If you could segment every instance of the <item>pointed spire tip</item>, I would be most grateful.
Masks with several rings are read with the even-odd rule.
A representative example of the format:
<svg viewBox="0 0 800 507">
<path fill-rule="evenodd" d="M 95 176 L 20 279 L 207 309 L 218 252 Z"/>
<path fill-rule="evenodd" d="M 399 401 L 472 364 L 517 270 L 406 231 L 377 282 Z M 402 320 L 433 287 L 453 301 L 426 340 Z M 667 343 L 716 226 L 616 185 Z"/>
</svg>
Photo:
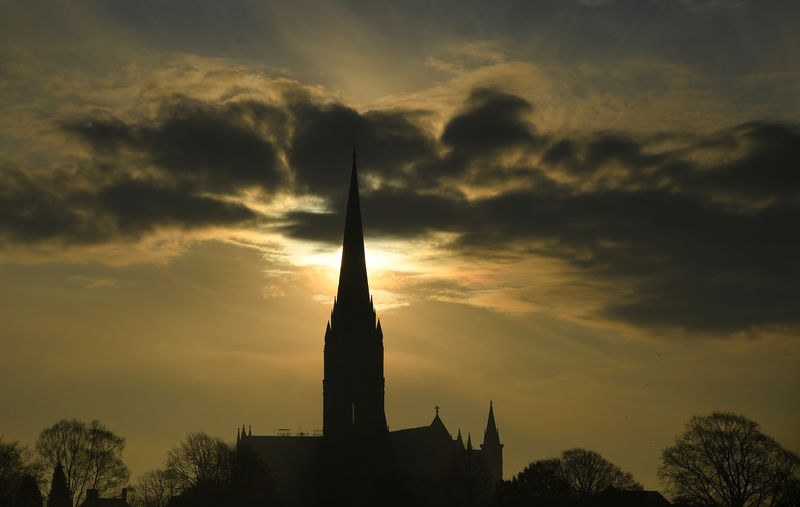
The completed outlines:
<svg viewBox="0 0 800 507">
<path fill-rule="evenodd" d="M 339 283 L 337 294 L 337 302 L 344 302 L 360 306 L 370 304 L 370 297 L 367 278 L 362 224 L 358 186 L 355 151 L 353 157 L 353 165 L 347 202 Z"/>
</svg>

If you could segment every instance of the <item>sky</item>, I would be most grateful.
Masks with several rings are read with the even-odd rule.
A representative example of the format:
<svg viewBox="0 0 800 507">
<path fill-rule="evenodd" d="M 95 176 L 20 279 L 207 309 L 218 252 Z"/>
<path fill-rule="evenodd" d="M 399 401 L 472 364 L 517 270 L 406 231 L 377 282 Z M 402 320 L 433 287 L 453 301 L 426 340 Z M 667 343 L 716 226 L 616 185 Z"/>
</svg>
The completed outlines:
<svg viewBox="0 0 800 507">
<path fill-rule="evenodd" d="M 253 434 L 275 434 L 278 428 L 309 432 L 322 427 L 322 344 L 336 289 L 351 150 L 357 145 L 369 283 L 385 336 L 386 408 L 390 430 L 430 424 L 437 404 L 446 427 L 481 440 L 491 399 L 504 449 L 504 474 L 510 478 L 529 463 L 577 446 L 595 450 L 652 489 L 663 489 L 656 476 L 661 450 L 670 445 L 691 416 L 731 410 L 756 421 L 786 448 L 800 453 L 800 171 L 800 4 L 790 0 L 556 0 L 480 2 L 38 1 L 0 3 L 0 397 L 0 437 L 32 445 L 41 430 L 64 418 L 97 419 L 128 441 L 124 454 L 132 479 L 163 464 L 166 452 L 192 430 L 234 440 L 237 427 L 252 425 Z"/>
</svg>

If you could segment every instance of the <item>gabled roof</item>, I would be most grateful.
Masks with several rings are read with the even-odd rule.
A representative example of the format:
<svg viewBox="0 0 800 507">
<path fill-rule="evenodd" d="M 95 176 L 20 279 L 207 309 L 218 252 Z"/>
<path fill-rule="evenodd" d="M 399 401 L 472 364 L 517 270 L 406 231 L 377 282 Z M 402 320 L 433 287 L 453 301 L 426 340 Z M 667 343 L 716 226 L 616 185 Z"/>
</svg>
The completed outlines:
<svg viewBox="0 0 800 507">
<path fill-rule="evenodd" d="M 463 447 L 459 448 L 456 440 L 454 440 L 437 413 L 430 425 L 393 431 L 389 433 L 390 441 L 395 453 L 400 470 L 415 476 L 432 476 L 451 466 L 454 458 L 459 450 L 463 453 Z"/>
</svg>

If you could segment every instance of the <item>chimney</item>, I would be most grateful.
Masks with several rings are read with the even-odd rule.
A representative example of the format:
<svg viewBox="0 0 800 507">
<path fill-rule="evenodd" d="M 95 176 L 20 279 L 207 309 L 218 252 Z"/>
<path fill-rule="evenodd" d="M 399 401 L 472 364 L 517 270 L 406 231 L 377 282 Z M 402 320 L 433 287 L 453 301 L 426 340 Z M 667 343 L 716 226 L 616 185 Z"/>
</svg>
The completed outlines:
<svg viewBox="0 0 800 507">
<path fill-rule="evenodd" d="M 127 502 L 127 488 L 122 488 L 121 494 L 121 498 L 123 502 Z"/>
<path fill-rule="evenodd" d="M 92 507 L 96 506 L 98 504 L 99 494 L 97 489 L 88 489 L 86 492 L 86 498 L 85 505 Z"/>
</svg>

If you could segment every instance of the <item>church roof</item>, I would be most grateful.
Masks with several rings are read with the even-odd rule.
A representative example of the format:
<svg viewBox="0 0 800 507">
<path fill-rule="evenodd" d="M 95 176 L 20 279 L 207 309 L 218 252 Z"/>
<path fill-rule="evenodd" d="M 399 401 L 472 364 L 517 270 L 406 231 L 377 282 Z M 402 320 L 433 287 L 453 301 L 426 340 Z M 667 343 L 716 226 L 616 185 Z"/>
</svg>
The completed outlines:
<svg viewBox="0 0 800 507">
<path fill-rule="evenodd" d="M 427 442 L 436 442 L 444 445 L 448 445 L 454 441 L 437 412 L 430 425 L 391 431 L 390 434 L 393 441 L 407 444 Z"/>
<path fill-rule="evenodd" d="M 457 444 L 452 438 L 441 419 L 437 414 L 430 425 L 393 431 L 389 433 L 391 443 L 400 469 L 417 476 L 431 476 L 451 466 L 453 457 L 458 449 Z"/>
<path fill-rule="evenodd" d="M 432 422 L 431 423 L 430 428 L 434 431 L 441 433 L 447 434 L 449 437 L 449 433 L 437 412 Z"/>
<path fill-rule="evenodd" d="M 667 507 L 673 505 L 667 500 L 657 491 L 636 491 L 622 490 L 612 487 L 610 487 L 597 495 L 591 502 L 592 507 Z"/>
<path fill-rule="evenodd" d="M 356 154 L 354 149 L 352 167 L 345 222 L 341 265 L 337 299 L 338 304 L 347 307 L 358 307 L 369 304 L 369 292 L 365 259 L 363 232 L 358 185 L 356 161 Z"/>
</svg>

